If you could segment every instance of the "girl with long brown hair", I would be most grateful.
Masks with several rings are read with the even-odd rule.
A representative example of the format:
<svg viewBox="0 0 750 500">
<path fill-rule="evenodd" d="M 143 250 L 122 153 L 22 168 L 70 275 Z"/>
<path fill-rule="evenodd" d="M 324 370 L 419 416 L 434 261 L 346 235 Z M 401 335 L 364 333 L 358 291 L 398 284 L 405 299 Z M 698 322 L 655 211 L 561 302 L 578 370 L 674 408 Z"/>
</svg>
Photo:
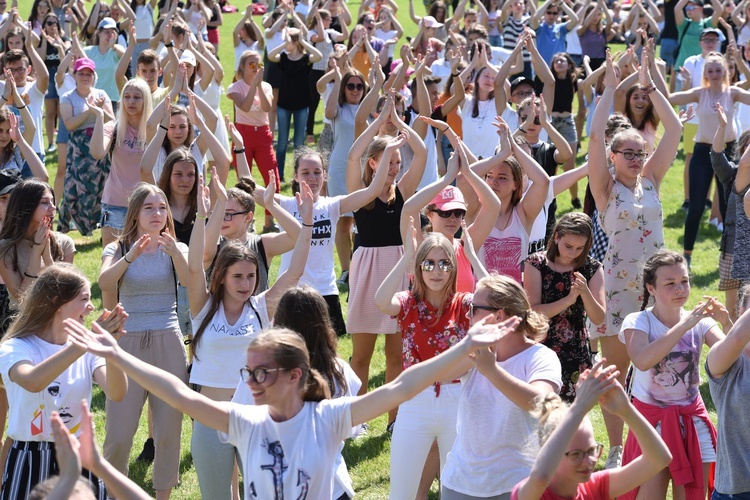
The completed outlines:
<svg viewBox="0 0 750 500">
<path fill-rule="evenodd" d="M 268 327 L 275 312 L 277 303 L 284 291 L 296 285 L 304 271 L 311 240 L 313 227 L 312 192 L 306 184 L 302 183 L 301 190 L 296 196 L 302 221 L 302 226 L 291 259 L 291 265 L 268 290 L 256 295 L 259 263 L 257 255 L 243 244 L 232 242 L 224 245 L 216 258 L 208 288 L 204 268 L 205 220 L 210 209 L 210 198 L 208 190 L 200 180 L 198 192 L 198 224 L 194 227 L 190 242 L 188 296 L 194 332 L 190 346 L 194 358 L 189 382 L 198 387 L 198 392 L 215 401 L 230 401 L 237 385 L 237 372 L 243 367 L 245 346 L 264 328 Z M 192 434 L 191 447 L 202 496 L 206 498 L 231 498 L 231 484 L 235 452 L 234 447 L 220 442 L 219 435 L 209 427 L 196 421 Z M 267 206 L 274 203 L 272 190 L 268 190 Z"/>
</svg>

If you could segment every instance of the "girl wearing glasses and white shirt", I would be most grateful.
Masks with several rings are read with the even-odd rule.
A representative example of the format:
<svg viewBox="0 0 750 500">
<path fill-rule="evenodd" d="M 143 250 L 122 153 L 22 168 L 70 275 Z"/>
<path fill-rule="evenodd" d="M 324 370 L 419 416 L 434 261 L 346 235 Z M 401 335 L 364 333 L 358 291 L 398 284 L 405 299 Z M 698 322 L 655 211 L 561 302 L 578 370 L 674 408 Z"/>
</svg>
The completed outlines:
<svg viewBox="0 0 750 500">
<path fill-rule="evenodd" d="M 289 266 L 270 289 L 257 296 L 259 262 L 255 253 L 240 243 L 231 242 L 223 246 L 217 257 L 209 288 L 207 288 L 204 261 L 205 225 L 200 221 L 207 218 L 210 207 L 209 191 L 200 179 L 198 194 L 198 222 L 192 231 L 188 263 L 190 278 L 188 282 L 188 300 L 192 317 L 194 336 L 190 345 L 193 358 L 190 383 L 198 386 L 198 392 L 215 401 L 231 401 L 237 382 L 237 372 L 245 365 L 245 351 L 251 340 L 270 325 L 270 318 L 274 315 L 278 301 L 287 289 L 295 286 L 304 271 L 312 237 L 313 219 L 313 199 L 311 189 L 304 183 L 296 197 L 302 224 Z M 235 453 L 234 447 L 220 442 L 216 431 L 196 420 L 193 430 L 191 448 L 203 498 L 232 499 L 231 485 Z M 269 190 L 268 207 L 274 204 L 273 191 Z"/>
</svg>

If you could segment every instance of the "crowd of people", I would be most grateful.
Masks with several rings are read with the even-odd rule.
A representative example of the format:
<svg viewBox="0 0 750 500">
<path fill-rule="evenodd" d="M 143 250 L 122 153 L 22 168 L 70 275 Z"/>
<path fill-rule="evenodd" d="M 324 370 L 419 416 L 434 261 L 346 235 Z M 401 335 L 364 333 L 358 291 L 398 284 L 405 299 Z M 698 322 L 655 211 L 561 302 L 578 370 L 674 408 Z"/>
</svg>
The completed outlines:
<svg viewBox="0 0 750 500">
<path fill-rule="evenodd" d="M 151 0 L 34 0 L 29 18 L 0 0 L 0 420 L 5 428 L 1 498 L 149 498 L 127 475 L 141 414 L 148 401 L 148 437 L 137 460 L 152 463 L 155 498 L 167 499 L 180 480 L 182 416 L 192 417 L 190 448 L 202 498 L 238 500 L 241 475 L 245 498 L 349 499 L 356 493 L 342 452 L 346 439 L 371 439 L 369 421 L 388 412 L 390 499 L 425 499 L 436 477 L 443 500 L 661 498 L 750 498 L 747 415 L 750 276 L 750 3 L 714 0 L 634 0 L 626 7 L 603 0 L 427 0 L 405 13 L 394 0 L 286 0 L 248 5 L 228 40 L 220 37 L 228 2 Z M 721 244 L 717 265 L 724 299 L 706 296 L 690 310 L 692 255 L 706 208 Z M 683 251 L 665 248 L 661 186 L 681 147 L 685 154 Z M 87 237 L 100 230 L 103 250 L 95 288 L 75 263 L 73 230 Z M 107 398 L 100 453 L 89 407 L 95 382 Z M 699 391 L 703 345 L 709 349 L 704 365 L 719 424 L 713 424 Z M 384 336 L 385 382 L 376 386 L 369 368 L 380 335 Z M 599 404 L 608 442 L 597 443 L 588 414 Z M 338 338 L 350 334 L 353 354 L 348 362 L 337 355 Z M 570 190 L 574 211 L 557 215 L 556 196 Z M 99 290 L 104 311 L 93 323 L 88 318 Z M 219 47 L 232 43 L 235 61 L 219 60 Z M 234 112 L 221 116 L 222 93 Z M 57 154 L 54 180 L 47 172 Z M 265 212 L 256 232 L 258 205 Z"/>
</svg>

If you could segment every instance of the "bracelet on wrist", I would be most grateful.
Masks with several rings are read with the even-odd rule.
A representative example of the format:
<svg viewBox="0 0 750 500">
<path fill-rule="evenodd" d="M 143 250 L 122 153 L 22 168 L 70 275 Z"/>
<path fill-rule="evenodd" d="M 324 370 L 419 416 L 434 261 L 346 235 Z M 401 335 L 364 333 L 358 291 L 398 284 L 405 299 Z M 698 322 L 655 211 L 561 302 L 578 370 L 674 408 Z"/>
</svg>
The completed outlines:
<svg viewBox="0 0 750 500">
<path fill-rule="evenodd" d="M 164 126 L 166 125 L 160 124 L 159 123 L 159 128 L 164 129 L 162 130 L 168 131 L 168 127 Z"/>
<path fill-rule="evenodd" d="M 455 78 L 460 76 L 460 73 L 455 73 L 457 74 L 451 74 L 451 76 Z"/>
<path fill-rule="evenodd" d="M 24 276 L 33 279 L 37 279 L 38 277 L 38 275 L 31 275 L 24 271 Z"/>
<path fill-rule="evenodd" d="M 21 110 L 26 108 L 27 106 L 28 105 L 24 105 L 22 106 L 16 106 L 16 109 Z"/>
<path fill-rule="evenodd" d="M 306 224 L 303 222 L 300 224 L 305 227 L 314 227 L 314 224 Z"/>
<path fill-rule="evenodd" d="M 127 254 L 125 255 L 123 255 L 123 259 L 124 259 L 126 263 L 131 264 L 132 264 L 133 261 L 128 260 L 127 258 Z"/>
<path fill-rule="evenodd" d="M 171 48 L 175 46 L 174 43 L 175 42 L 170 42 L 166 44 L 165 45 L 166 48 Z"/>
<path fill-rule="evenodd" d="M 196 218 L 203 220 L 205 220 L 209 217 L 206 215 L 201 215 L 197 213 L 196 216 Z"/>
<path fill-rule="evenodd" d="M 233 148 L 233 152 L 236 154 L 240 154 L 245 152 L 245 147 L 243 147 L 239 149 L 235 148 Z"/>
</svg>

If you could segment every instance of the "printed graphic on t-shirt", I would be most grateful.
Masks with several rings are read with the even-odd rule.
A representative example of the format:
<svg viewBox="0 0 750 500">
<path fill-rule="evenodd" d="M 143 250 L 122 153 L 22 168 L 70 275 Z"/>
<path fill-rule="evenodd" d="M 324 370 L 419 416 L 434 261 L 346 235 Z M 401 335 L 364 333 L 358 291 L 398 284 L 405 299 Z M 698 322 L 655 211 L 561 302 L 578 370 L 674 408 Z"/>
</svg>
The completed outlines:
<svg viewBox="0 0 750 500">
<path fill-rule="evenodd" d="M 521 247 L 522 242 L 520 237 L 511 237 L 500 239 L 490 237 L 485 241 L 484 248 L 484 260 L 485 268 L 490 272 L 496 272 L 507 275 L 520 282 L 521 280 L 520 263 L 522 251 Z"/>
<path fill-rule="evenodd" d="M 52 398 L 46 406 L 43 402 L 32 412 L 29 427 L 32 436 L 44 435 L 46 432 L 44 424 L 47 419 L 45 412 L 56 411 L 64 424 L 67 426 L 71 433 L 75 433 L 79 430 L 80 422 L 71 427 L 71 424 L 76 418 L 70 406 L 58 406 L 63 399 L 61 392 L 62 383 L 56 379 L 44 390 L 45 398 L 47 402 L 47 397 Z M 50 405 L 50 408 L 45 407 Z"/>
<path fill-rule="evenodd" d="M 332 241 L 332 225 L 328 214 L 313 215 L 313 224 L 311 246 L 330 246 Z M 302 223 L 302 218 L 298 212 L 295 210 L 291 214 Z"/>
<path fill-rule="evenodd" d="M 683 338 L 674 349 L 655 366 L 649 370 L 650 380 L 647 390 L 651 399 L 658 404 L 670 405 L 674 401 L 693 401 L 698 394 L 699 383 L 698 360 L 693 347 L 688 340 Z"/>
<path fill-rule="evenodd" d="M 252 335 L 256 333 L 255 327 L 253 323 L 249 322 L 247 324 L 231 326 L 223 323 L 219 324 L 212 322 L 209 327 L 209 331 L 228 336 L 243 336 Z M 255 319 L 255 316 L 251 316 L 250 320 Z"/>
<path fill-rule="evenodd" d="M 271 442 L 266 439 L 261 446 L 270 456 L 271 462 L 260 466 L 261 470 L 272 475 L 274 487 L 274 500 L 285 500 L 284 487 L 284 479 L 289 467 L 284 460 L 284 451 L 280 441 L 275 441 Z M 308 494 L 311 477 L 308 473 L 301 469 L 296 469 L 297 485 L 296 491 L 292 492 L 288 498 L 298 500 L 306 500 Z M 250 492 L 253 498 L 258 498 L 254 482 L 250 483 Z"/>
</svg>

